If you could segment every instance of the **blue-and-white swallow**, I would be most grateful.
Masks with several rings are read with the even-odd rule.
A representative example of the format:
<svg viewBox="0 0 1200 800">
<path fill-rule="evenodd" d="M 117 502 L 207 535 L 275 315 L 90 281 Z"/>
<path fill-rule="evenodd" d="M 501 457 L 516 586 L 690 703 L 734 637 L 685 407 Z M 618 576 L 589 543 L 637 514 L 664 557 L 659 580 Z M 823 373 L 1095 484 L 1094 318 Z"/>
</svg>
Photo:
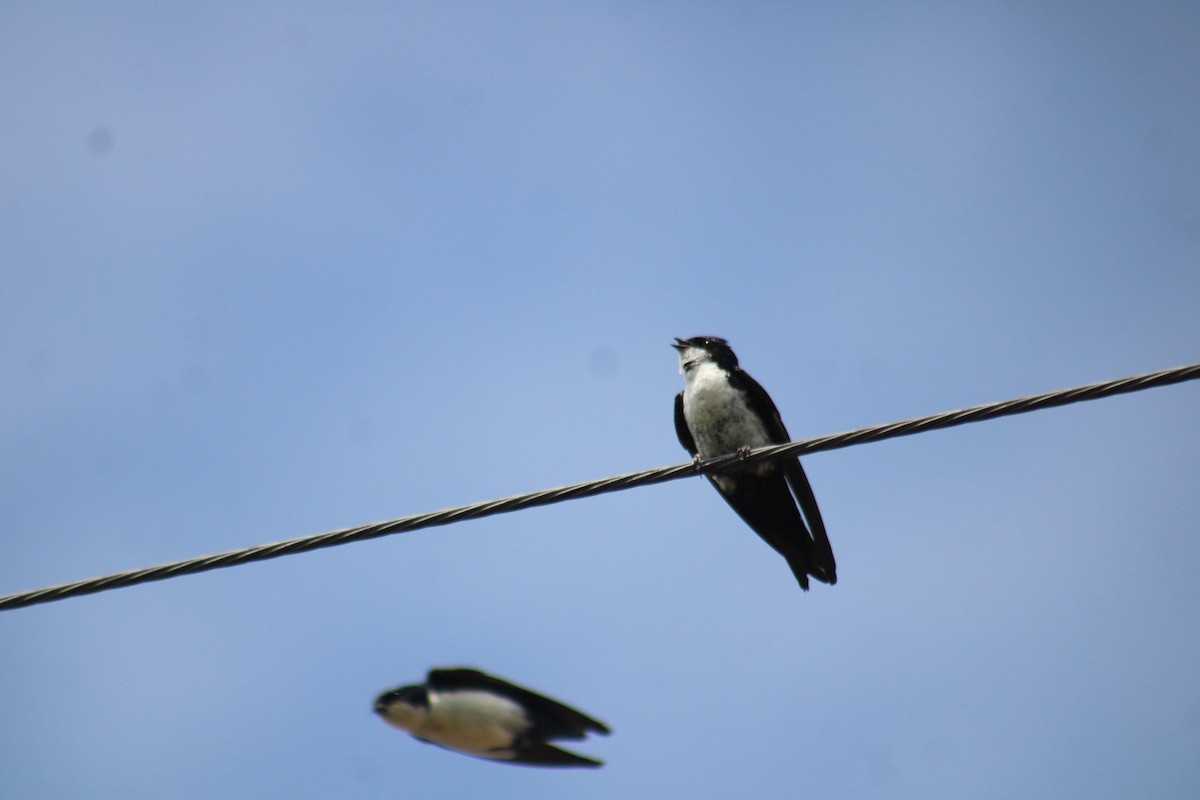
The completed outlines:
<svg viewBox="0 0 1200 800">
<path fill-rule="evenodd" d="M 695 458 L 701 459 L 791 441 L 774 402 L 763 388 L 739 366 L 738 359 L 724 338 L 704 336 L 677 340 L 673 347 L 678 351 L 685 387 L 675 399 L 675 427 L 680 444 Z M 809 575 L 827 584 L 836 584 L 836 564 L 817 502 L 798 457 L 734 469 L 707 476 L 722 497 L 757 534 L 784 557 L 803 590 L 809 589 Z"/>
<path fill-rule="evenodd" d="M 611 731 L 606 725 L 566 705 L 504 680 L 471 668 L 436 668 L 430 670 L 425 684 L 405 686 L 385 692 L 376 699 L 373 710 L 388 723 L 410 733 L 419 740 L 476 757 L 525 765 L 557 767 L 600 767 L 603 762 L 569 752 L 549 744 L 551 740 L 583 740 L 589 731 L 607 735 Z"/>
</svg>

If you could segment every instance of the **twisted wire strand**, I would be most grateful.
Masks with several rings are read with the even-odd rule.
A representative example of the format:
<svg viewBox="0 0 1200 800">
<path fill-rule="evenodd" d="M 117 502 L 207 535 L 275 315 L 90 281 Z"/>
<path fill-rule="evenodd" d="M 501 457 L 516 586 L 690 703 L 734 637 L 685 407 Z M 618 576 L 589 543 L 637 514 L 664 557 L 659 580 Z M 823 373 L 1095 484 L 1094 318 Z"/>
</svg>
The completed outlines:
<svg viewBox="0 0 1200 800">
<path fill-rule="evenodd" d="M 338 530 L 17 593 L 0 597 L 1 611 L 257 561 L 415 530 L 669 481 L 685 477 L 718 472 L 730 468 L 852 446 L 1016 414 L 1179 383 L 1200 378 L 1200 363 L 1176 368 L 896 422 L 715 457 L 698 463 L 691 462 L 646 470 L 432 512 Z"/>
</svg>

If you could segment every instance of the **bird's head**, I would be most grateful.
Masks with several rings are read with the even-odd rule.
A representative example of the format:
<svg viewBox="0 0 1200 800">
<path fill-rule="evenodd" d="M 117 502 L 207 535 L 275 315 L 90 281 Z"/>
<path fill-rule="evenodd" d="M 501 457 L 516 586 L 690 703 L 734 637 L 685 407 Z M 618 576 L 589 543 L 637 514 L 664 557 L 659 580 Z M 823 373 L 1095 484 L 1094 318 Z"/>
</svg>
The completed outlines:
<svg viewBox="0 0 1200 800">
<path fill-rule="evenodd" d="M 672 345 L 679 353 L 681 371 L 685 374 L 690 370 L 701 363 L 712 362 L 725 369 L 731 369 L 738 366 L 737 358 L 725 339 L 712 336 L 700 336 L 687 339 L 676 338 Z"/>
<path fill-rule="evenodd" d="M 429 696 L 425 685 L 413 685 L 390 690 L 379 695 L 374 702 L 374 712 L 390 725 L 405 730 L 410 730 L 427 717 L 429 710 Z"/>
</svg>

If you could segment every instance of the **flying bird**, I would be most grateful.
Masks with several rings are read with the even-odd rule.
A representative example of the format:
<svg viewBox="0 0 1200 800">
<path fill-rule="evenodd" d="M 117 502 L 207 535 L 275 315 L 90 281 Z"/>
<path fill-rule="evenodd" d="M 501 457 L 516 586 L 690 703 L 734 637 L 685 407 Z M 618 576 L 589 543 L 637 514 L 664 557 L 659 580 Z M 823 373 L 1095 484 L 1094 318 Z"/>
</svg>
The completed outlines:
<svg viewBox="0 0 1200 800">
<path fill-rule="evenodd" d="M 556 767 L 600 767 L 603 762 L 563 750 L 548 743 L 553 740 L 583 740 L 589 731 L 606 735 L 611 731 L 606 725 L 566 705 L 504 680 L 471 668 L 433 668 L 428 673 L 426 683 L 401 687 L 382 693 L 375 701 L 374 710 L 385 722 L 410 733 L 417 739 L 472 756 L 524 765 Z"/>
<path fill-rule="evenodd" d="M 686 386 L 675 398 L 675 427 L 680 444 L 697 460 L 792 441 L 772 400 L 765 390 L 739 366 L 737 358 L 726 339 L 704 336 L 674 340 Z M 706 476 L 724 499 L 763 540 L 784 557 L 803 590 L 809 590 L 809 576 L 831 585 L 836 583 L 836 564 L 817 502 L 798 457 L 740 467 Z"/>
</svg>

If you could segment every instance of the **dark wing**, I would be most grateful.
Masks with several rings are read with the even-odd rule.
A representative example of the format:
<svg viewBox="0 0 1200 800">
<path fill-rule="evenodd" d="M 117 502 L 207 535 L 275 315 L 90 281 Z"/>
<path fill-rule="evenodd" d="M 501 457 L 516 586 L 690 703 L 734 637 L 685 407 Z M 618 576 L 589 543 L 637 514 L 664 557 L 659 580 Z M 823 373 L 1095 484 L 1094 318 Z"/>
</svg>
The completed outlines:
<svg viewBox="0 0 1200 800">
<path fill-rule="evenodd" d="M 762 386 L 746 372 L 739 367 L 730 371 L 730 383 L 735 389 L 739 389 L 747 393 L 752 409 L 759 413 L 767 429 L 767 433 L 774 443 L 785 443 L 791 440 L 777 408 L 770 396 Z"/>
<path fill-rule="evenodd" d="M 603 766 L 603 762 L 579 755 L 542 742 L 531 745 L 520 745 L 516 755 L 511 757 L 495 758 L 472 754 L 468 755 L 495 763 L 509 763 L 526 766 L 557 767 L 583 767 L 594 768 Z M 462 752 L 445 746 L 435 741 L 414 736 L 418 741 L 435 746 L 452 753 L 462 754 Z"/>
<path fill-rule="evenodd" d="M 510 759 L 505 759 L 506 762 L 532 766 L 565 767 L 602 767 L 603 762 L 575 754 L 545 743 L 538 743 L 521 749 L 515 757 Z"/>
<path fill-rule="evenodd" d="M 810 556 L 810 569 L 815 578 L 831 585 L 836 583 L 836 563 L 815 495 L 798 458 L 784 460 L 780 462 L 792 493 L 798 503 L 813 540 L 813 546 Z M 742 369 L 736 367 L 731 373 L 731 383 L 747 393 L 754 408 L 759 411 L 766 426 L 768 434 L 774 443 L 785 443 L 791 440 L 777 408 L 767 391 Z"/>
<path fill-rule="evenodd" d="M 808 574 L 812 571 L 812 544 L 810 536 L 782 472 L 776 470 L 749 480 L 739 480 L 735 488 L 726 491 L 712 476 L 707 476 L 722 497 L 746 524 L 787 561 L 800 586 L 806 591 L 809 587 Z"/>
<path fill-rule="evenodd" d="M 786 459 L 783 464 L 787 481 L 808 523 L 813 539 L 813 546 L 810 556 L 810 570 L 815 578 L 830 585 L 837 584 L 836 564 L 834 556 L 813 490 L 798 459 Z"/>
<path fill-rule="evenodd" d="M 693 457 L 697 455 L 698 449 L 695 444 L 694 439 L 687 424 L 686 418 L 684 412 L 684 393 L 680 392 L 676 397 L 675 402 L 675 413 L 674 413 L 676 433 L 679 441 L 686 451 L 690 453 Z"/>
<path fill-rule="evenodd" d="M 509 698 L 524 707 L 530 715 L 533 726 L 528 735 L 535 738 L 556 739 L 583 739 L 589 731 L 604 734 L 610 733 L 610 729 L 602 723 L 566 705 L 525 688 L 474 669 L 466 668 L 431 669 L 427 677 L 428 685 L 436 691 L 445 690 L 481 689 Z"/>
</svg>

